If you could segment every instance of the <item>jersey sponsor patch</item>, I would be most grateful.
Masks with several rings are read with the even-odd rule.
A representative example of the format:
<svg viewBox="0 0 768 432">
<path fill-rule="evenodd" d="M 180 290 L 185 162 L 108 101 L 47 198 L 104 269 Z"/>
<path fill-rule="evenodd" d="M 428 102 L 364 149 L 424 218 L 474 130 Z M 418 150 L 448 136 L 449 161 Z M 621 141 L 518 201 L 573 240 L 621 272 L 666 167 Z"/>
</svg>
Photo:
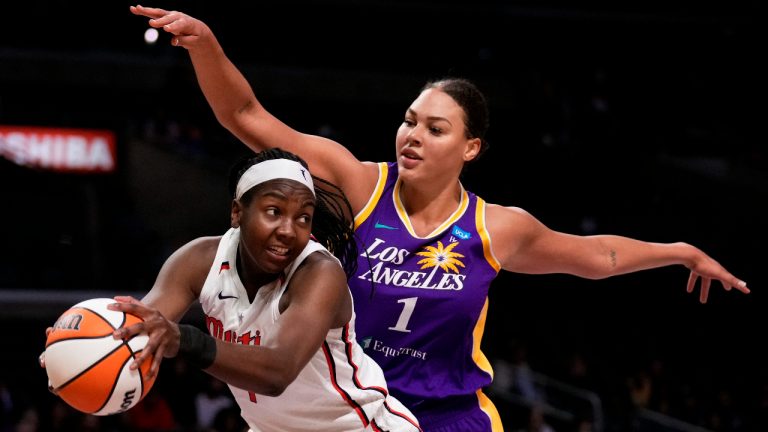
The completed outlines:
<svg viewBox="0 0 768 432">
<path fill-rule="evenodd" d="M 465 240 L 467 240 L 471 238 L 471 233 L 466 231 L 462 229 L 458 226 L 454 225 L 451 232 L 452 234 L 460 239 Z"/>
</svg>

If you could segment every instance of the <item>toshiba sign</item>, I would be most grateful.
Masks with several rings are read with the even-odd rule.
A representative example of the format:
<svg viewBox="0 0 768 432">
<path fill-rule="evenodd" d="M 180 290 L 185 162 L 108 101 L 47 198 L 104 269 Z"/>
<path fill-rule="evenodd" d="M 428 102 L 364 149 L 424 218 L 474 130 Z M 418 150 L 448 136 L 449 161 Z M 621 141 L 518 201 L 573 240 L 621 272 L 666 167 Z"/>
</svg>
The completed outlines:
<svg viewBox="0 0 768 432">
<path fill-rule="evenodd" d="M 20 165 L 65 172 L 98 173 L 114 172 L 116 166 L 116 146 L 114 133 L 107 130 L 99 130 L 56 128 L 9 126 L 0 126 L 0 155 Z"/>
</svg>

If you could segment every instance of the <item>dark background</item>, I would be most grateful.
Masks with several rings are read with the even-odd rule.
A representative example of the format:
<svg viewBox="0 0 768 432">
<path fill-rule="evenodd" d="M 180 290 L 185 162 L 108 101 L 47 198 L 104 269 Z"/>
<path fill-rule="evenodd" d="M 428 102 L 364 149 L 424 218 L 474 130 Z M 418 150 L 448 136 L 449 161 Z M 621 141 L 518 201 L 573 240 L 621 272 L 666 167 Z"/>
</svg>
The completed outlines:
<svg viewBox="0 0 768 432">
<path fill-rule="evenodd" d="M 561 275 L 533 276 L 502 274 L 494 284 L 483 349 L 493 359 L 511 359 L 516 348 L 526 345 L 530 367 L 556 377 L 565 377 L 570 354 L 584 354 L 608 406 L 625 396 L 625 379 L 660 358 L 677 381 L 694 389 L 702 406 L 718 400 L 725 388 L 743 415 L 742 429 L 699 422 L 716 430 L 760 430 L 766 379 L 762 311 L 766 306 L 763 245 L 768 238 L 761 210 L 768 195 L 765 133 L 765 2 L 577 2 L 372 2 L 335 0 L 326 2 L 159 2 L 147 5 L 182 10 L 209 23 L 232 61 L 244 72 L 269 111 L 299 130 L 327 135 L 347 145 L 361 160 L 392 160 L 395 133 L 405 110 L 426 80 L 454 74 L 476 80 L 491 104 L 490 151 L 467 171 L 463 184 L 490 202 L 523 207 L 553 229 L 579 234 L 612 233 L 658 242 L 686 241 L 699 247 L 750 284 L 753 294 L 726 293 L 716 284 L 706 306 L 684 291 L 688 273 L 683 267 L 664 268 L 594 282 Z M 152 47 L 142 42 L 147 20 L 131 15 L 126 2 L 31 2 L 3 4 L 0 31 L 0 124 L 110 129 L 118 135 L 118 171 L 107 175 L 58 174 L 20 167 L 0 158 L 1 227 L 0 270 L 2 321 L 10 330 L 15 355 L 4 355 L 1 379 L 19 396 L 17 407 L 44 398 L 45 375 L 34 366 L 44 341 L 44 329 L 76 297 L 147 292 L 162 261 L 177 247 L 196 236 L 221 234 L 228 226 L 227 168 L 247 150 L 217 124 L 197 86 L 185 50 L 169 46 L 166 34 Z"/>
</svg>

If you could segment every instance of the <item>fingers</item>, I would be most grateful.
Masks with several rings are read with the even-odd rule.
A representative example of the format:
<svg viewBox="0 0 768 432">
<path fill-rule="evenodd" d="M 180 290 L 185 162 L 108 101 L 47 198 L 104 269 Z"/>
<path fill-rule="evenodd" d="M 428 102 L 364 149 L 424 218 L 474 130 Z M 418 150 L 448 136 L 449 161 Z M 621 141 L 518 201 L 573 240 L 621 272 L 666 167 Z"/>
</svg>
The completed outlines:
<svg viewBox="0 0 768 432">
<path fill-rule="evenodd" d="M 153 350 L 149 349 L 149 342 L 140 353 L 134 360 L 132 364 L 128 367 L 132 370 L 137 370 L 144 362 L 148 358 L 152 355 Z"/>
<path fill-rule="evenodd" d="M 167 11 L 163 9 L 155 8 L 149 8 L 138 5 L 129 7 L 132 13 L 150 18 L 149 25 L 154 28 L 160 29 L 172 35 L 171 45 L 183 47 L 188 49 L 199 39 L 200 34 L 204 33 L 206 26 L 199 21 L 183 13 L 176 11 Z"/>
<path fill-rule="evenodd" d="M 127 340 L 137 335 L 148 332 L 148 330 L 145 322 L 140 322 L 129 326 L 116 329 L 113 333 L 113 338 L 116 339 Z"/>
<path fill-rule="evenodd" d="M 150 18 L 159 18 L 164 16 L 168 14 L 168 11 L 158 8 L 145 7 L 140 5 L 130 6 L 130 10 L 133 14 Z"/>
<path fill-rule="evenodd" d="M 691 271 L 689 277 L 687 285 L 687 293 L 693 293 L 698 276 L 694 271 Z"/>
<path fill-rule="evenodd" d="M 114 300 L 121 303 L 127 303 L 140 305 L 144 304 L 142 302 L 131 296 L 118 296 L 120 295 L 112 297 Z"/>
<path fill-rule="evenodd" d="M 130 296 L 114 296 L 115 303 L 107 305 L 108 310 L 120 311 L 133 314 L 143 318 L 151 311 L 141 302 Z"/>
<path fill-rule="evenodd" d="M 699 300 L 702 304 L 706 303 L 708 298 L 709 289 L 711 284 L 711 280 L 710 278 L 702 277 L 701 288 Z"/>
<path fill-rule="evenodd" d="M 687 293 L 693 293 L 697 280 L 701 277 L 701 289 L 700 293 L 699 298 L 700 303 L 706 303 L 708 298 L 709 290 L 711 283 L 711 278 L 702 277 L 694 271 L 691 271 L 689 277 L 687 285 Z"/>
<path fill-rule="evenodd" d="M 733 286 L 738 290 L 746 294 L 748 294 L 751 292 L 749 288 L 748 289 L 747 284 L 745 281 L 737 280 L 736 281 Z"/>
<path fill-rule="evenodd" d="M 165 344 L 150 339 L 138 356 L 134 360 L 134 361 L 129 367 L 133 370 L 139 369 L 144 362 L 151 358 L 152 363 L 151 364 L 147 374 L 148 378 L 154 377 L 158 374 L 165 351 Z"/>
<path fill-rule="evenodd" d="M 155 377 L 159 373 L 161 362 L 163 357 L 164 350 L 162 344 L 157 350 L 153 358 L 152 364 L 149 370 L 148 375 L 149 378 Z"/>
<path fill-rule="evenodd" d="M 55 390 L 50 380 L 49 378 L 47 386 L 48 390 L 48 391 L 55 395 L 59 395 L 56 389 Z M 41 353 L 38 359 L 39 363 L 42 368 L 45 368 L 45 352 L 44 352 L 42 353 Z"/>
<path fill-rule="evenodd" d="M 48 380 L 48 386 L 47 384 L 48 391 L 52 393 L 53 394 L 58 396 L 58 392 L 53 386 L 50 380 Z"/>
<path fill-rule="evenodd" d="M 195 35 L 193 36 L 176 36 L 172 38 L 171 43 L 173 46 L 177 46 L 187 48 L 193 44 L 199 37 Z"/>
<path fill-rule="evenodd" d="M 184 23 L 178 23 L 187 15 L 174 11 L 167 11 L 163 9 L 155 8 L 149 8 L 141 6 L 131 6 L 130 9 L 133 14 L 150 18 L 148 23 L 151 27 L 158 28 L 162 28 L 167 32 L 175 34 L 177 31 L 181 31 L 182 25 Z"/>
</svg>

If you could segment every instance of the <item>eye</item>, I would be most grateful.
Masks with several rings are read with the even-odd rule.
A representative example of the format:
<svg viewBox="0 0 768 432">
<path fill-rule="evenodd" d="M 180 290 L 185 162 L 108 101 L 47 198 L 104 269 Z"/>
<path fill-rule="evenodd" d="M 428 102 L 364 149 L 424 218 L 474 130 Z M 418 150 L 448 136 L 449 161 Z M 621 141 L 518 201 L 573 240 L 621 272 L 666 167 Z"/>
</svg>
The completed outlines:
<svg viewBox="0 0 768 432">
<path fill-rule="evenodd" d="M 441 128 L 437 127 L 430 127 L 429 129 L 431 134 L 435 135 L 439 135 L 443 133 L 443 131 Z"/>
<path fill-rule="evenodd" d="M 270 216 L 277 216 L 279 213 L 278 209 L 274 207 L 270 207 L 265 210 L 265 213 Z"/>
<path fill-rule="evenodd" d="M 412 119 L 406 118 L 405 118 L 403 122 L 405 125 L 411 127 L 415 125 L 416 123 Z"/>
<path fill-rule="evenodd" d="M 305 215 L 301 215 L 298 219 L 300 223 L 306 224 L 310 224 L 312 220 L 312 218 L 310 215 L 306 214 Z"/>
</svg>

